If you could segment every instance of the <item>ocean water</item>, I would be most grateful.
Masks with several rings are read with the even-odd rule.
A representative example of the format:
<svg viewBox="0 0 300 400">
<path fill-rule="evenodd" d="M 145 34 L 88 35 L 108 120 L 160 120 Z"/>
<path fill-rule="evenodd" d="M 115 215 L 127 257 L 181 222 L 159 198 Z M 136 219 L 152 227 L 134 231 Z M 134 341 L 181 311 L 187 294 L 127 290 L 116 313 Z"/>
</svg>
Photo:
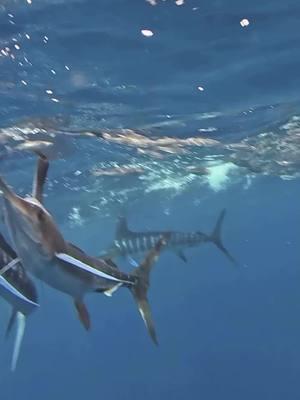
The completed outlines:
<svg viewBox="0 0 300 400">
<path fill-rule="evenodd" d="M 221 236 L 225 245 L 239 263 L 235 267 L 211 242 L 185 250 L 187 264 L 173 252 L 162 252 L 151 273 L 149 297 L 160 346 L 152 344 L 129 291 L 121 288 L 110 298 L 96 292 L 85 297 L 92 321 L 91 331 L 85 331 L 78 319 L 71 298 L 35 278 L 41 307 L 29 316 L 16 372 L 10 371 L 14 334 L 6 340 L 5 333 L 11 308 L 3 299 L 0 304 L 0 367 L 1 399 L 116 399 L 202 398 L 206 400 L 225 399 L 299 399 L 300 337 L 299 183 L 300 167 L 300 105 L 299 1 L 173 0 L 5 0 L 0 3 L 0 138 L 1 175 L 21 196 L 30 193 L 36 162 L 35 150 L 46 154 L 51 162 L 45 189 L 45 204 L 66 239 L 96 257 L 114 241 L 118 215 L 126 215 L 130 229 L 134 231 L 160 230 L 211 233 L 221 210 L 227 209 Z M 123 271 L 134 270 L 127 257 L 114 259 Z M 1 223 L 1 232 L 9 239 L 5 225 Z M 133 257 L 140 263 L 142 256 Z"/>
</svg>

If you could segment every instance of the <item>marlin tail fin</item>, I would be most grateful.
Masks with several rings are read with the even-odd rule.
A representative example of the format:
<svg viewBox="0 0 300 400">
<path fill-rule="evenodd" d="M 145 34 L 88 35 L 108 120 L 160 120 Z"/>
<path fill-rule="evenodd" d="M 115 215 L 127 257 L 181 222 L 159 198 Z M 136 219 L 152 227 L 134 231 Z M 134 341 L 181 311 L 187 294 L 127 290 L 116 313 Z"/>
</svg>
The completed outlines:
<svg viewBox="0 0 300 400">
<path fill-rule="evenodd" d="M 150 273 L 153 265 L 157 260 L 161 251 L 166 244 L 166 238 L 162 237 L 156 244 L 152 250 L 147 254 L 145 258 L 142 262 L 131 274 L 136 277 L 137 281 L 135 285 L 131 286 L 130 289 L 137 304 L 140 313 L 143 319 L 150 336 L 155 344 L 158 345 L 154 322 L 152 318 L 151 311 L 147 296 L 148 289 L 150 285 Z"/>
<path fill-rule="evenodd" d="M 214 243 L 225 255 L 233 264 L 238 265 L 238 263 L 235 259 L 224 246 L 222 240 L 221 234 L 223 221 L 226 213 L 226 209 L 223 209 L 220 214 L 213 231 L 209 237 L 210 241 Z"/>
</svg>

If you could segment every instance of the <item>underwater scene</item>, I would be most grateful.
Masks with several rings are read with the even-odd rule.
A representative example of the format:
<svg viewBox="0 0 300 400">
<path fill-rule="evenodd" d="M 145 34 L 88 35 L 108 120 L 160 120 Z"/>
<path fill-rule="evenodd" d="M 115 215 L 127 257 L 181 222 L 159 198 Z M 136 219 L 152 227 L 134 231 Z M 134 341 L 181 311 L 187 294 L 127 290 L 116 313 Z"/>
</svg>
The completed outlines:
<svg viewBox="0 0 300 400">
<path fill-rule="evenodd" d="M 295 0 L 280 1 L 212 0 L 1 0 L 0 5 L 0 366 L 1 400 L 163 399 L 298 400 L 300 396 L 300 259 L 299 254 L 300 184 L 300 2 Z"/>
</svg>

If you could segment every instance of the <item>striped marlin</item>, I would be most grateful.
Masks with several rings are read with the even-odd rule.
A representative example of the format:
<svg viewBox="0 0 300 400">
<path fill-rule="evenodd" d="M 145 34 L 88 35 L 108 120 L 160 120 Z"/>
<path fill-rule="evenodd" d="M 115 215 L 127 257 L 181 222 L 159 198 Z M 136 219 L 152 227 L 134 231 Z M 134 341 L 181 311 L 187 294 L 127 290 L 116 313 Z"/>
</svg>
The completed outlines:
<svg viewBox="0 0 300 400">
<path fill-rule="evenodd" d="M 119 270 L 113 262 L 90 256 L 76 246 L 66 240 L 63 236 L 50 213 L 42 204 L 43 190 L 43 181 L 38 179 L 40 168 L 44 171 L 48 169 L 48 161 L 39 156 L 37 170 L 34 183 L 34 197 L 19 197 L 6 183 L 0 176 L 0 188 L 4 197 L 5 221 L 13 244 L 17 254 L 26 270 L 52 287 L 68 295 L 73 299 L 79 318 L 86 329 L 90 329 L 90 319 L 88 311 L 84 303 L 84 298 L 88 292 L 101 292 L 109 296 L 122 286 L 128 288 L 132 293 L 152 340 L 157 343 L 155 330 L 147 297 L 149 282 L 150 271 L 160 252 L 165 245 L 167 238 L 162 237 L 154 244 L 139 267 L 130 273 L 126 273 Z"/>
<path fill-rule="evenodd" d="M 100 256 L 106 258 L 125 257 L 129 257 L 141 254 L 149 250 L 157 241 L 161 235 L 168 235 L 169 239 L 165 249 L 175 252 L 177 256 L 185 262 L 187 262 L 187 258 L 184 253 L 183 249 L 198 246 L 202 244 L 211 242 L 219 248 L 232 263 L 237 264 L 237 262 L 224 246 L 221 237 L 221 230 L 226 210 L 223 208 L 211 234 L 206 234 L 199 231 L 187 233 L 183 232 L 165 231 L 147 231 L 141 232 L 133 231 L 129 229 L 126 217 L 122 216 L 119 216 L 116 228 L 115 239 L 113 243 L 108 250 L 102 252 Z"/>
<path fill-rule="evenodd" d="M 6 337 L 10 332 L 16 320 L 17 325 L 17 329 L 14 346 L 11 368 L 13 372 L 16 367 L 24 334 L 26 322 L 26 318 L 40 306 L 37 304 L 38 298 L 36 288 L 33 282 L 28 275 L 19 260 L 15 252 L 5 239 L 1 233 L 0 234 L 0 297 L 4 298 L 12 307 L 12 311 L 6 332 Z M 11 268 L 5 271 L 7 265 L 11 264 L 15 263 Z"/>
</svg>

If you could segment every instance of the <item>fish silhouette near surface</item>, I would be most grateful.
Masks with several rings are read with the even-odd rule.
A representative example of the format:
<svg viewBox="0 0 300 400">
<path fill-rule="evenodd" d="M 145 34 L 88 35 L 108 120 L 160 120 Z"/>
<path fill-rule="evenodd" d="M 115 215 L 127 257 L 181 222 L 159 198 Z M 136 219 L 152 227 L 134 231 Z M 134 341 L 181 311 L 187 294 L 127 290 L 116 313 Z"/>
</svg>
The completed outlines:
<svg viewBox="0 0 300 400">
<path fill-rule="evenodd" d="M 26 318 L 39 307 L 37 291 L 34 283 L 28 275 L 20 262 L 16 253 L 13 249 L 7 242 L 2 234 L 0 232 L 0 297 L 4 298 L 11 306 L 12 308 L 11 316 L 7 327 L 6 336 L 8 336 L 15 322 L 16 322 L 16 334 L 12 359 L 11 368 L 14 371 L 16 367 L 25 330 Z M 13 266 L 5 271 L 6 267 L 13 264 Z"/>
<path fill-rule="evenodd" d="M 101 252 L 101 257 L 113 258 L 118 257 L 128 257 L 133 265 L 136 262 L 130 257 L 142 254 L 150 249 L 162 235 L 168 235 L 169 240 L 165 248 L 165 250 L 173 251 L 179 258 L 185 262 L 187 262 L 187 258 L 184 252 L 184 249 L 201 245 L 205 243 L 212 243 L 218 247 L 233 264 L 238 264 L 235 259 L 224 246 L 221 237 L 221 230 L 226 211 L 223 209 L 211 234 L 206 234 L 200 231 L 192 232 L 158 231 L 146 231 L 140 232 L 129 230 L 126 217 L 122 216 L 118 218 L 114 242 L 108 249 Z"/>
<path fill-rule="evenodd" d="M 90 329 L 90 319 L 88 311 L 84 303 L 84 298 L 87 293 L 96 292 L 101 292 L 109 296 L 122 286 L 128 288 L 132 293 L 152 340 L 157 343 L 156 335 L 147 296 L 150 272 L 154 263 L 168 240 L 168 235 L 160 236 L 139 266 L 130 273 L 121 272 L 112 261 L 90 256 L 73 244 L 66 241 L 48 210 L 43 206 L 43 188 L 48 168 L 48 162 L 44 157 L 39 157 L 33 187 L 33 196 L 25 198 L 18 196 L 6 183 L 0 176 L 0 186 L 4 199 L 5 220 L 14 248 L 24 267 L 30 273 L 50 286 L 70 296 L 73 300 L 80 319 L 86 329 Z"/>
</svg>

